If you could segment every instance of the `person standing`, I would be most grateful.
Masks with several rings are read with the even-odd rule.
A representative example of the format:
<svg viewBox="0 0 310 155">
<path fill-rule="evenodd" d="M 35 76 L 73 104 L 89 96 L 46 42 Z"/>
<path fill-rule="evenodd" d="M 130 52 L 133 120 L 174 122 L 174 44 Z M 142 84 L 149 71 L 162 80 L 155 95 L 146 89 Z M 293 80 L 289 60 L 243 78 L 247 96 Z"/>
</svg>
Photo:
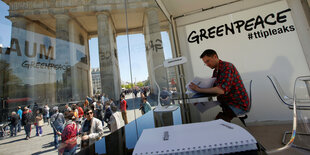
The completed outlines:
<svg viewBox="0 0 310 155">
<path fill-rule="evenodd" d="M 22 111 L 20 106 L 18 106 L 18 109 L 17 114 L 18 114 L 20 118 L 18 124 L 18 132 L 22 131 L 21 130 L 21 125 L 22 115 L 23 111 Z"/>
<path fill-rule="evenodd" d="M 96 108 L 95 113 L 95 117 L 100 120 L 102 121 L 102 126 L 104 126 L 103 115 L 103 104 L 102 103 L 98 101 L 97 103 L 96 101 L 95 110 Z"/>
<path fill-rule="evenodd" d="M 146 97 L 145 96 L 143 92 L 143 89 L 140 89 L 140 97 L 142 98 Z"/>
<path fill-rule="evenodd" d="M 171 95 L 169 91 L 168 91 L 166 87 L 163 87 L 161 92 L 160 93 L 160 100 L 163 105 L 170 105 L 171 103 Z"/>
<path fill-rule="evenodd" d="M 111 107 L 116 106 L 113 99 L 111 98 L 109 101 Z"/>
<path fill-rule="evenodd" d="M 90 104 L 87 98 L 84 102 L 83 107 L 83 112 L 89 105 L 90 107 Z"/>
<path fill-rule="evenodd" d="M 107 123 L 107 126 L 111 131 L 110 124 L 108 124 L 109 121 L 112 114 L 112 111 L 110 106 L 110 102 L 107 102 L 105 105 L 105 109 L 103 121 Z"/>
<path fill-rule="evenodd" d="M 150 111 L 152 110 L 151 107 L 151 106 L 147 100 L 147 99 L 145 96 L 142 100 L 142 107 L 144 110 L 144 114 L 145 114 Z"/>
<path fill-rule="evenodd" d="M 223 61 L 219 59 L 217 53 L 211 49 L 207 49 L 199 56 L 205 64 L 212 69 L 214 69 L 212 78 L 213 77 L 217 78 L 214 83 L 214 87 L 208 88 L 201 88 L 192 82 L 189 86 L 192 90 L 200 93 L 204 93 L 217 94 L 218 96 L 217 98 L 223 111 L 217 114 L 216 119 L 222 119 L 228 122 L 230 122 L 233 118 L 246 113 L 249 109 L 250 102 L 249 101 L 248 95 L 246 91 L 240 75 L 235 66 L 231 63 Z"/>
<path fill-rule="evenodd" d="M 85 148 L 89 146 L 94 143 L 102 137 L 103 133 L 103 129 L 101 120 L 98 119 L 93 116 L 94 114 L 93 110 L 90 108 L 88 108 L 84 111 L 86 119 L 82 124 L 81 127 L 81 148 Z"/>
<path fill-rule="evenodd" d="M 147 91 L 148 91 L 147 87 L 143 87 L 143 93 L 146 98 L 147 96 Z"/>
<path fill-rule="evenodd" d="M 59 147 L 59 153 L 65 155 L 74 155 L 76 151 L 77 147 L 77 139 L 78 127 L 76 123 L 75 124 L 75 119 L 74 112 L 71 112 L 67 111 L 64 113 L 65 117 L 64 115 L 66 121 L 64 129 L 62 133 L 61 134 L 61 140 L 62 142 Z"/>
<path fill-rule="evenodd" d="M 100 99 L 102 103 L 103 105 L 105 101 L 105 93 L 102 93 L 101 99 Z"/>
<path fill-rule="evenodd" d="M 45 104 L 43 111 L 44 109 L 43 115 L 44 113 L 43 118 L 44 116 L 44 122 L 47 122 L 49 126 L 50 120 L 50 115 L 49 111 L 50 109 L 47 103 L 46 106 Z"/>
<path fill-rule="evenodd" d="M 112 133 L 120 128 L 121 128 L 121 116 L 119 112 L 117 111 L 117 107 L 115 106 L 111 106 L 112 115 L 111 115 L 109 120 L 108 122 L 110 129 L 111 133 Z"/>
<path fill-rule="evenodd" d="M 64 117 L 62 113 L 59 113 L 58 107 L 56 105 L 54 108 L 53 106 L 53 110 L 56 112 L 51 116 L 51 125 L 53 129 L 54 135 L 54 143 L 55 149 L 57 149 L 59 145 L 58 136 L 60 135 L 64 128 L 65 121 Z"/>
<path fill-rule="evenodd" d="M 77 119 L 75 121 L 79 120 L 78 119 L 78 111 L 77 106 L 78 105 L 74 104 L 72 106 L 72 111 L 74 115 L 74 117 Z"/>
<path fill-rule="evenodd" d="M 23 124 L 26 135 L 26 140 L 29 140 L 30 138 L 31 131 L 32 117 L 32 112 L 27 108 L 29 107 L 25 107 L 24 110 L 22 117 L 22 124 Z"/>
<path fill-rule="evenodd" d="M 127 101 L 125 99 L 125 95 L 121 95 L 120 108 L 123 120 L 124 120 L 125 125 L 128 124 L 127 115 L 127 110 L 126 112 L 127 108 Z"/>
<path fill-rule="evenodd" d="M 135 96 L 136 99 L 137 97 L 137 95 L 138 91 L 136 87 L 135 89 L 134 87 L 133 92 Z"/>
<path fill-rule="evenodd" d="M 90 104 L 94 101 L 93 100 L 91 97 L 87 96 L 86 95 L 86 99 L 89 105 Z M 85 105 L 84 104 L 84 106 L 85 106 Z M 88 105 L 87 104 L 87 106 L 88 106 Z"/>
<path fill-rule="evenodd" d="M 13 111 L 11 114 L 10 130 L 11 133 L 10 136 L 16 136 L 17 134 L 17 129 L 18 123 L 20 119 L 19 115 L 15 113 L 17 112 Z"/>
<path fill-rule="evenodd" d="M 36 114 L 35 121 L 36 119 L 36 125 L 35 123 L 36 129 L 36 136 L 42 136 L 42 128 L 44 121 L 43 120 L 43 116 L 41 110 L 42 109 L 37 109 Z"/>
<path fill-rule="evenodd" d="M 72 110 L 70 106 L 68 105 L 70 104 L 66 104 L 65 107 L 65 111 L 71 111 Z"/>
<path fill-rule="evenodd" d="M 82 120 L 84 115 L 84 111 L 83 108 L 77 105 L 78 113 L 78 120 L 79 124 L 80 124 Z"/>
</svg>

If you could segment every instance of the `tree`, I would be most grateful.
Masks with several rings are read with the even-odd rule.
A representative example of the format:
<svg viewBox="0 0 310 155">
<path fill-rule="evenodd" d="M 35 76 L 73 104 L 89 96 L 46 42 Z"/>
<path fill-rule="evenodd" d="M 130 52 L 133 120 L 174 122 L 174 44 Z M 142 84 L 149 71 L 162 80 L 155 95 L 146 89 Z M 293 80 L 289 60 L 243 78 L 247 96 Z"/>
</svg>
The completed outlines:
<svg viewBox="0 0 310 155">
<path fill-rule="evenodd" d="M 142 82 L 138 82 L 136 85 L 139 87 L 143 87 L 144 85 L 144 83 Z"/>
<path fill-rule="evenodd" d="M 131 89 L 132 87 L 132 85 L 130 84 L 128 84 L 126 85 L 125 86 L 126 89 Z"/>
<path fill-rule="evenodd" d="M 144 87 L 145 86 L 149 86 L 150 84 L 150 80 L 148 79 L 144 81 L 143 82 Z"/>
</svg>

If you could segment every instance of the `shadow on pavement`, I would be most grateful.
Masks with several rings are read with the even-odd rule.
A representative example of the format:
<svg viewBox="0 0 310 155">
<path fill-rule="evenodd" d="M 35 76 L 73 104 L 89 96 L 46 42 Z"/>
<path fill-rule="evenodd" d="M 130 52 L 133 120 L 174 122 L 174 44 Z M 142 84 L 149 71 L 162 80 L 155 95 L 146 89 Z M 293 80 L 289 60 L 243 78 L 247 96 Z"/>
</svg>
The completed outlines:
<svg viewBox="0 0 310 155">
<path fill-rule="evenodd" d="M 43 143 L 42 148 L 45 148 L 54 147 L 54 142 L 50 142 L 46 144 L 44 144 Z"/>
<path fill-rule="evenodd" d="M 50 133 L 42 135 L 42 137 L 50 135 L 53 135 L 53 133 Z"/>
<path fill-rule="evenodd" d="M 31 154 L 33 155 L 38 155 L 46 153 L 51 151 L 55 151 L 57 149 L 53 148 L 48 150 L 43 151 L 39 151 L 34 153 Z"/>
<path fill-rule="evenodd" d="M 3 143 L 0 143 L 0 145 L 3 145 L 13 143 L 20 141 L 25 140 L 25 138 L 20 138 L 22 139 L 18 139 L 11 141 Z"/>
<path fill-rule="evenodd" d="M 19 135 L 15 136 L 12 137 L 8 135 L 3 137 L 0 137 L 0 140 L 2 140 L 14 138 L 22 136 L 25 136 L 25 134 L 17 134 Z"/>
</svg>

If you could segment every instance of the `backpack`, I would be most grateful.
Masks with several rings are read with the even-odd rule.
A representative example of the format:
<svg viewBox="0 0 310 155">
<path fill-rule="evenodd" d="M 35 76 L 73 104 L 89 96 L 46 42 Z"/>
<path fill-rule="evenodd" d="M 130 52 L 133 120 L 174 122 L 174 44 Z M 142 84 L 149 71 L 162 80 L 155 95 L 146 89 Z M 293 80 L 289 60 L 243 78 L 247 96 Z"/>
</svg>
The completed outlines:
<svg viewBox="0 0 310 155">
<path fill-rule="evenodd" d="M 43 114 L 44 116 L 48 114 L 47 113 L 46 109 L 43 109 Z"/>
<path fill-rule="evenodd" d="M 22 116 L 22 121 L 21 122 L 23 126 L 27 125 L 28 120 L 26 119 L 28 119 L 27 116 L 28 118 L 27 113 L 23 113 Z"/>
</svg>

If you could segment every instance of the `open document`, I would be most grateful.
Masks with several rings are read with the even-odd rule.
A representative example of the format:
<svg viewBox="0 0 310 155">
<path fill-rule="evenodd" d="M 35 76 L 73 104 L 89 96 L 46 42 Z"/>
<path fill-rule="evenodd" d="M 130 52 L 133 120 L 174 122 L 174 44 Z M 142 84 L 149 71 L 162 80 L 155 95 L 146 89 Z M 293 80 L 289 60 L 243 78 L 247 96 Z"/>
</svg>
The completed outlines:
<svg viewBox="0 0 310 155">
<path fill-rule="evenodd" d="M 189 88 L 190 83 L 192 82 L 197 85 L 201 88 L 208 88 L 212 87 L 216 79 L 217 78 L 205 78 L 195 77 L 193 80 L 186 85 L 187 90 L 186 94 L 192 94 L 199 93 Z M 199 112 L 203 113 L 207 110 L 211 108 L 220 104 L 220 103 L 216 101 L 212 101 L 204 100 L 204 96 L 203 98 L 191 99 L 191 102 L 188 103 L 193 103 L 195 107 L 199 110 Z"/>
<path fill-rule="evenodd" d="M 201 88 L 209 88 L 213 86 L 214 82 L 217 79 L 215 78 L 205 78 L 195 77 L 191 82 L 187 83 L 186 88 L 187 89 L 186 94 L 197 93 L 197 92 L 189 88 L 190 83 L 192 82 L 197 85 Z"/>
</svg>

